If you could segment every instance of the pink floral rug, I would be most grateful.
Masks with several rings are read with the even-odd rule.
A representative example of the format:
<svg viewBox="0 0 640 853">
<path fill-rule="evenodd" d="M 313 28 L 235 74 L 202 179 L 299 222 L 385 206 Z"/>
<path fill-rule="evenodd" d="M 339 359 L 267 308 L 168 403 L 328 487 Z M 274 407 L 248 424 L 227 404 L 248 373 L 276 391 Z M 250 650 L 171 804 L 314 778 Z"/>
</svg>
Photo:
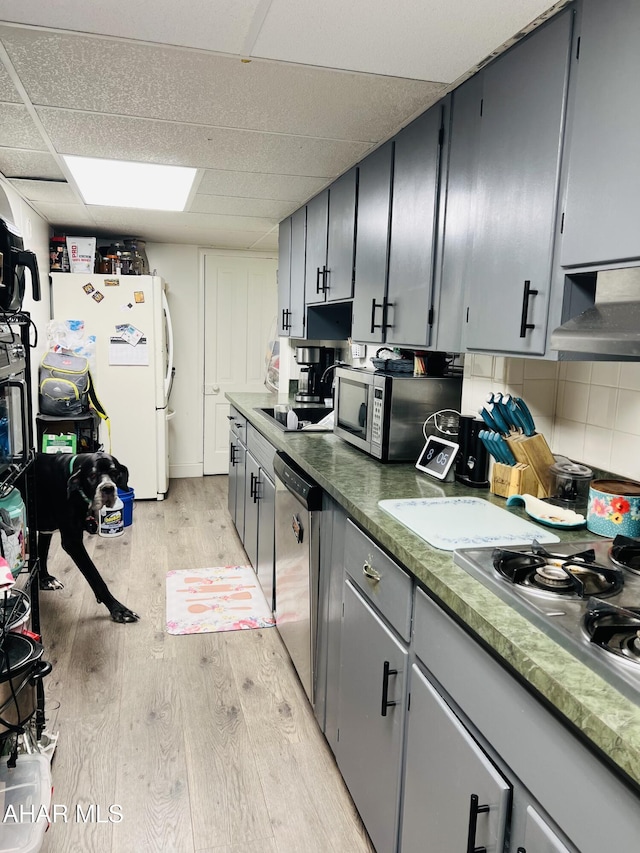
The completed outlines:
<svg viewBox="0 0 640 853">
<path fill-rule="evenodd" d="M 272 627 L 275 623 L 275 619 L 262 591 L 256 575 L 251 566 L 228 566 L 214 568 L 174 570 L 168 572 L 166 578 L 166 632 L 177 635 Z"/>
</svg>

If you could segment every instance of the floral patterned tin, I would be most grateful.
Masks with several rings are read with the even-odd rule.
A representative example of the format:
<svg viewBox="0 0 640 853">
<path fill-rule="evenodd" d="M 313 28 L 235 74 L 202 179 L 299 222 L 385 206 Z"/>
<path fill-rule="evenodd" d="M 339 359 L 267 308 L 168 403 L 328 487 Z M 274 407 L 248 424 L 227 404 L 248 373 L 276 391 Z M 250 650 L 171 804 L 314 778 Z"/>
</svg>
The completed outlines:
<svg viewBox="0 0 640 853">
<path fill-rule="evenodd" d="M 626 480 L 593 480 L 590 487 L 587 514 L 587 530 L 602 536 L 613 537 L 619 534 L 631 537 L 640 537 L 640 483 Z"/>
</svg>

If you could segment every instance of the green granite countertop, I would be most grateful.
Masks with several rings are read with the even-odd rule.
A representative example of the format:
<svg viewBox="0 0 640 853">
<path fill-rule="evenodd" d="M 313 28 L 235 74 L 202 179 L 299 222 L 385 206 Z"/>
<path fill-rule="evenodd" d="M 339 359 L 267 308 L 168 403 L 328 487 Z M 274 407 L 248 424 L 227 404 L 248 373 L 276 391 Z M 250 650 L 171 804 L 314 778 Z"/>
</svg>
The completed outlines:
<svg viewBox="0 0 640 853">
<path fill-rule="evenodd" d="M 283 450 L 306 471 L 379 543 L 414 575 L 418 582 L 444 602 L 472 632 L 480 638 L 573 726 L 638 786 L 640 782 L 640 706 L 624 696 L 465 571 L 453 563 L 452 552 L 435 549 L 378 507 L 378 500 L 429 497 L 475 495 L 505 508 L 505 501 L 486 490 L 471 490 L 458 484 L 442 484 L 417 471 L 413 464 L 381 464 L 329 433 L 289 433 L 279 429 L 255 409 L 288 400 L 266 392 L 260 394 L 238 393 L 226 395 L 232 404 L 278 449 Z M 564 541 L 594 538 L 585 528 L 573 531 L 555 531 Z M 526 517 L 522 509 L 512 509 L 516 514 Z"/>
</svg>

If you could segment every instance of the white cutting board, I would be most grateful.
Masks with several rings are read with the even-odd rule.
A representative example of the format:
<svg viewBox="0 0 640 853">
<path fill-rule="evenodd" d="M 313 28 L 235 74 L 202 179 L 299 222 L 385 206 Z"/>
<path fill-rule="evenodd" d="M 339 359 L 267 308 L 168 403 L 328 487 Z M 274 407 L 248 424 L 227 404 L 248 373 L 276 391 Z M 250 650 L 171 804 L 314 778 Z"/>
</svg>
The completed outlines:
<svg viewBox="0 0 640 853">
<path fill-rule="evenodd" d="M 481 498 L 470 497 L 466 498 L 445 497 L 390 500 L 378 501 L 380 507 L 434 547 L 444 550 L 494 546 L 499 547 L 531 544 L 534 539 L 543 544 L 559 542 L 560 538 L 553 533 Z"/>
</svg>

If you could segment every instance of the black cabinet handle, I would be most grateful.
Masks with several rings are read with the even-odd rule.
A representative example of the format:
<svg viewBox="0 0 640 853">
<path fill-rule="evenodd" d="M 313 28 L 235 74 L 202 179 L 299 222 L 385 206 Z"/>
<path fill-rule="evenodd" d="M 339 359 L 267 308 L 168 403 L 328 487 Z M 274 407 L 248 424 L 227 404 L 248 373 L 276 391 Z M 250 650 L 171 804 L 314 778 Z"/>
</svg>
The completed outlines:
<svg viewBox="0 0 640 853">
<path fill-rule="evenodd" d="M 524 286 L 521 321 L 520 330 L 520 338 L 525 338 L 527 330 L 532 330 L 535 328 L 535 324 L 528 323 L 529 300 L 531 296 L 537 295 L 539 291 L 536 289 L 532 289 L 530 280 L 525 280 Z"/>
<path fill-rule="evenodd" d="M 328 278 L 330 270 L 325 265 L 322 269 L 322 274 L 323 282 L 322 287 L 322 291 L 325 295 L 330 288 L 328 282 Z"/>
<path fill-rule="evenodd" d="M 291 326 L 289 319 L 291 312 L 289 309 L 284 309 L 283 307 L 282 312 L 282 327 L 283 331 L 290 330 Z"/>
<path fill-rule="evenodd" d="M 231 442 L 230 449 L 230 463 L 234 468 L 237 463 L 237 461 L 235 456 L 236 446 L 232 443 Z"/>
<path fill-rule="evenodd" d="M 321 290 L 320 286 L 321 268 L 317 266 L 316 279 L 316 294 L 320 294 Z"/>
<path fill-rule="evenodd" d="M 250 496 L 255 504 L 255 490 L 257 478 L 251 471 L 250 476 Z"/>
<path fill-rule="evenodd" d="M 370 330 L 373 335 L 375 329 L 382 328 L 382 325 L 375 325 L 375 314 L 376 308 L 384 308 L 384 303 L 377 303 L 375 297 L 372 299 L 371 320 L 371 328 Z"/>
<path fill-rule="evenodd" d="M 478 795 L 471 794 L 470 799 L 470 805 L 467 848 L 467 853 L 486 853 L 486 847 L 476 847 L 475 843 L 478 814 L 485 813 L 490 811 L 490 805 L 479 805 Z"/>
<path fill-rule="evenodd" d="M 393 324 L 387 323 L 388 313 L 388 309 L 394 307 L 394 303 L 388 302 L 385 298 L 383 301 L 383 315 L 382 328 L 386 329 L 393 328 Z"/>
<path fill-rule="evenodd" d="M 253 502 L 256 503 L 261 499 L 261 495 L 259 493 L 259 486 L 262 484 L 259 475 L 255 475 L 253 495 Z"/>
<path fill-rule="evenodd" d="M 383 717 L 387 716 L 387 709 L 398 704 L 398 701 L 388 701 L 389 676 L 393 675 L 397 675 L 398 671 L 397 669 L 390 669 L 390 665 L 389 661 L 384 661 L 383 666 L 383 681 L 382 690 L 381 713 Z"/>
</svg>

